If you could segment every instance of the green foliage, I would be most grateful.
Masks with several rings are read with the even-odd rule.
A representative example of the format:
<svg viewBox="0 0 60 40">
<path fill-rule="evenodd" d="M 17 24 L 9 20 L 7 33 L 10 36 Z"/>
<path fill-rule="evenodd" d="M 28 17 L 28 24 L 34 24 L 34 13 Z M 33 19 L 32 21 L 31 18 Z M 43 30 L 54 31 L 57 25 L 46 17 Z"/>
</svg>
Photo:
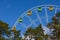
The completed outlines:
<svg viewBox="0 0 60 40">
<path fill-rule="evenodd" d="M 12 33 L 10 32 L 13 32 L 15 36 L 15 38 L 19 38 L 16 40 L 18 40 L 22 39 L 19 37 L 20 33 L 20 31 L 15 31 L 17 30 L 13 31 L 9 30 L 9 28 L 10 28 L 8 24 L 2 21 L 0 21 L 0 40 L 6 40 L 3 36 L 6 35 L 8 38 L 9 40 L 9 38 Z M 3 35 L 3 34 L 4 34 L 4 35 Z"/>
<path fill-rule="evenodd" d="M 52 31 L 53 37 L 52 35 L 52 40 L 56 40 L 53 38 L 57 38 L 55 39 L 60 40 L 60 30 L 59 32 L 60 28 L 60 21 L 59 23 L 60 17 L 60 11 L 59 13 L 55 13 L 57 14 L 53 17 L 52 18 L 52 22 L 48 23 L 47 25 L 50 30 L 53 29 L 55 30 Z M 55 36 L 57 37 L 54 37 Z"/>
<path fill-rule="evenodd" d="M 3 34 L 7 34 L 8 31 L 9 33 L 8 28 L 9 30 L 8 24 L 2 21 L 0 21 L 0 34 L 2 35 Z"/>
<path fill-rule="evenodd" d="M 44 32 L 42 28 L 42 27 L 41 23 L 39 26 L 35 28 L 36 29 L 29 27 L 31 28 L 28 28 L 25 34 L 26 35 L 28 36 L 29 35 L 35 36 L 35 39 L 39 40 L 43 40 Z"/>
<path fill-rule="evenodd" d="M 50 33 L 54 34 L 51 36 L 52 38 L 52 40 L 56 40 L 53 38 L 57 38 L 55 39 L 60 40 L 60 12 L 58 13 L 53 17 L 52 18 L 52 22 L 49 22 L 47 25 L 47 26 L 50 30 L 53 29 L 55 29 Z M 22 38 L 18 36 L 20 36 L 20 30 L 17 31 L 16 28 L 13 30 L 9 30 L 9 25 L 6 23 L 2 21 L 0 21 L 0 40 L 5 40 L 5 38 L 1 36 L 3 36 L 3 34 L 7 36 L 9 38 L 11 34 L 15 35 L 14 36 L 14 39 L 18 40 L 22 40 Z M 45 36 L 44 31 L 42 27 L 42 24 L 39 25 L 35 28 L 30 27 L 30 28 L 27 29 L 24 35 L 25 35 L 26 38 L 28 35 L 31 35 L 31 38 L 33 35 L 35 39 L 38 40 L 43 40 L 45 38 L 47 40 L 48 40 L 48 37 L 51 37 L 47 34 Z M 55 36 L 57 37 L 54 37 Z M 25 39 L 24 38 L 24 40 L 25 40 Z M 11 32 L 12 32 L 12 33 L 11 33 Z"/>
</svg>

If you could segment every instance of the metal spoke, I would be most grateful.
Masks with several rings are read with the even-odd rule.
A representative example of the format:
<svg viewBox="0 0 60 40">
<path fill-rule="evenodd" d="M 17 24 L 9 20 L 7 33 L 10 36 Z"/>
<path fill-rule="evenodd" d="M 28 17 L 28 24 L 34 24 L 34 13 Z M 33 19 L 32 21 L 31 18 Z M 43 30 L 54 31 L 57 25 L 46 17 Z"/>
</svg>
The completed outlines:
<svg viewBox="0 0 60 40">
<path fill-rule="evenodd" d="M 28 16 L 27 17 L 29 18 L 30 22 L 36 26 L 37 26 L 35 22 Z"/>
<path fill-rule="evenodd" d="M 57 11 L 57 7 L 55 8 L 55 12 L 54 17 Z"/>
<path fill-rule="evenodd" d="M 35 12 L 38 19 L 41 24 L 43 25 L 42 18 L 39 16 L 37 11 L 36 10 L 35 8 Z"/>
<path fill-rule="evenodd" d="M 17 20 L 15 23 L 12 27 L 13 27 L 15 26 L 15 28 L 18 23 L 19 18 L 22 17 L 23 18 L 26 14 L 27 13 L 23 13 Z"/>
<path fill-rule="evenodd" d="M 46 20 L 48 24 L 48 16 L 47 11 L 47 7 L 45 7 L 45 8 Z"/>
<path fill-rule="evenodd" d="M 24 23 L 19 23 L 22 25 L 24 26 L 22 27 L 26 27 L 26 25 Z"/>
<path fill-rule="evenodd" d="M 42 23 L 41 18 L 38 14 L 38 13 L 35 8 L 35 12 L 40 23 Z"/>
<path fill-rule="evenodd" d="M 32 24 L 32 23 L 26 27 L 26 31 Z"/>
</svg>

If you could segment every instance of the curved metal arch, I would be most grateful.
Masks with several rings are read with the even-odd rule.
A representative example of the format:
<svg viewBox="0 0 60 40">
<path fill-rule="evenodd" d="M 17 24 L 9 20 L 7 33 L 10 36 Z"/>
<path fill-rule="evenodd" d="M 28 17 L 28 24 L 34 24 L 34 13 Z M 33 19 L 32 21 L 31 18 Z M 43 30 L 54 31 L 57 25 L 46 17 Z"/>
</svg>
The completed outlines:
<svg viewBox="0 0 60 40">
<path fill-rule="evenodd" d="M 42 5 L 34 7 L 33 7 L 30 9 L 26 11 L 20 16 L 18 17 L 16 21 L 12 27 L 12 28 L 18 24 L 18 19 L 24 15 L 27 15 L 25 13 L 30 10 L 34 10 L 32 9 L 39 7 L 44 7 L 42 6 L 46 7 L 52 5 L 50 6 L 60 7 L 60 6 L 48 4 L 47 5 L 45 4 L 46 5 Z M 59 8 L 59 10 L 60 10 L 60 9 Z"/>
</svg>

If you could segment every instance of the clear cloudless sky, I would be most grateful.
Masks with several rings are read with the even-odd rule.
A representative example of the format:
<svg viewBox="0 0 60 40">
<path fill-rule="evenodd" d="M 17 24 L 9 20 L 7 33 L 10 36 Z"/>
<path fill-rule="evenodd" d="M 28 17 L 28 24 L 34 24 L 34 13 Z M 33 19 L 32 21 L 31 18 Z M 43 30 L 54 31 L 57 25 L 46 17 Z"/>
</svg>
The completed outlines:
<svg viewBox="0 0 60 40">
<path fill-rule="evenodd" d="M 60 0 L 0 0 L 0 20 L 1 20 L 9 24 L 9 26 L 13 26 L 13 25 L 17 19 L 22 13 L 31 8 L 39 5 L 49 4 L 56 5 L 60 6 Z"/>
</svg>

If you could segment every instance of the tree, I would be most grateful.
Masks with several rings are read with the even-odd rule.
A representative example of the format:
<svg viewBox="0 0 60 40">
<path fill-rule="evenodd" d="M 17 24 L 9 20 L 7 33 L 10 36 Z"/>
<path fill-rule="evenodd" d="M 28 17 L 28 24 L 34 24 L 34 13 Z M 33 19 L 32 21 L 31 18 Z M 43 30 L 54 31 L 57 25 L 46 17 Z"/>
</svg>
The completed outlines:
<svg viewBox="0 0 60 40">
<path fill-rule="evenodd" d="M 10 35 L 7 33 L 10 33 L 9 30 L 8 24 L 0 20 L 0 38 L 2 38 L 2 35 L 7 34 L 5 35 Z"/>
<path fill-rule="evenodd" d="M 52 18 L 52 22 L 48 23 L 48 27 L 52 32 L 53 36 L 52 34 L 52 40 L 55 40 L 55 38 L 58 40 L 60 40 L 60 36 L 57 35 L 60 35 L 60 30 L 59 32 L 60 28 L 60 11 L 59 13 L 55 13 L 57 14 L 53 17 Z"/>
<path fill-rule="evenodd" d="M 37 40 L 43 40 L 44 36 L 44 31 L 42 27 L 42 24 L 40 24 L 37 28 L 36 26 L 36 31 L 37 35 L 36 33 Z"/>
<path fill-rule="evenodd" d="M 14 40 L 19 40 L 22 39 L 18 36 L 20 36 L 20 30 L 17 31 L 15 26 L 11 31 L 12 32 L 14 36 Z"/>
<path fill-rule="evenodd" d="M 40 24 L 39 26 L 35 28 L 36 29 L 29 27 L 31 28 L 28 28 L 25 34 L 26 35 L 30 35 L 35 36 L 33 37 L 37 40 L 43 40 L 44 34 L 44 30 L 42 29 L 42 25 Z"/>
</svg>

